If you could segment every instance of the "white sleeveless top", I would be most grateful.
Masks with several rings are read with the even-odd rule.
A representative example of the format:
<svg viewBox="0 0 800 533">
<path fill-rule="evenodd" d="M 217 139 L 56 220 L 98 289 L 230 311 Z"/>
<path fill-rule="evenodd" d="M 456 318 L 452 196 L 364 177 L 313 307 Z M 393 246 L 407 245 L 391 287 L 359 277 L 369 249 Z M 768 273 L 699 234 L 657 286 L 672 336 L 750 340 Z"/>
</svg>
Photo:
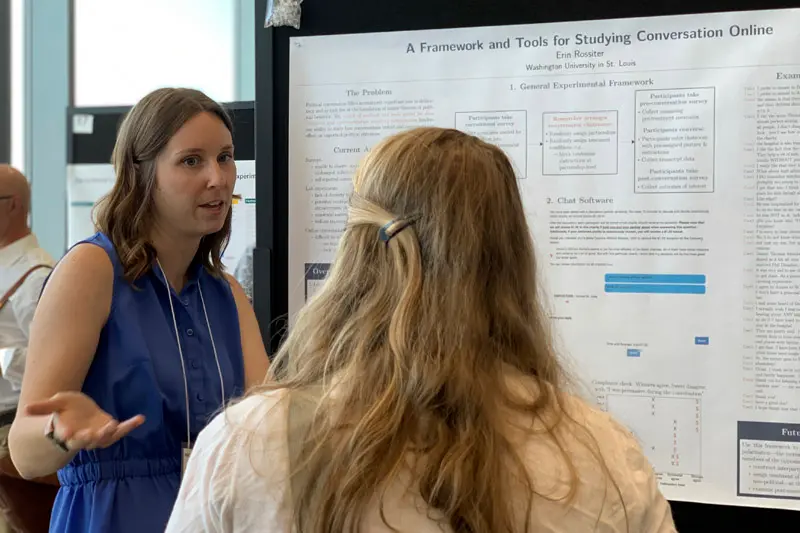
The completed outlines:
<svg viewBox="0 0 800 533">
<path fill-rule="evenodd" d="M 285 390 L 248 397 L 216 417 L 200 435 L 192 453 L 166 533 L 289 533 L 293 532 L 290 481 L 290 454 L 288 442 L 289 408 Z M 575 398 L 570 413 L 594 435 L 609 472 L 620 489 L 626 507 L 623 511 L 616 492 L 589 449 L 577 441 L 562 443 L 569 449 L 579 480 L 578 492 L 570 505 L 534 496 L 532 523 L 534 531 L 544 533 L 676 533 L 669 505 L 659 490 L 652 468 L 632 434 L 608 415 Z M 520 457 L 528 464 L 538 492 L 564 493 L 569 474 L 553 441 L 538 432 L 520 445 Z M 414 497 L 404 486 L 393 487 L 384 494 L 384 511 L 388 522 L 399 531 L 410 533 L 442 533 L 442 527 L 429 518 L 430 514 L 419 497 Z M 362 531 L 366 533 L 389 533 L 376 505 L 364 519 Z"/>
</svg>

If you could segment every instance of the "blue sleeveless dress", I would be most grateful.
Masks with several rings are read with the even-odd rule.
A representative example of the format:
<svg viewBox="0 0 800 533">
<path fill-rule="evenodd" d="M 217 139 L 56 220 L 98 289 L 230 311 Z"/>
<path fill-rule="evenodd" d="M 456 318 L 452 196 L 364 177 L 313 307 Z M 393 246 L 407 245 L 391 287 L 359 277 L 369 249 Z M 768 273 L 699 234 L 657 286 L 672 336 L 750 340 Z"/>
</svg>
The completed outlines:
<svg viewBox="0 0 800 533">
<path fill-rule="evenodd" d="M 181 478 L 182 444 L 186 441 L 187 413 L 185 387 L 167 290 L 161 271 L 156 267 L 136 282 L 137 290 L 124 279 L 121 264 L 112 244 L 106 235 L 98 233 L 84 241 L 101 247 L 108 253 L 115 271 L 112 305 L 109 318 L 100 335 L 97 350 L 81 390 L 119 421 L 142 413 L 147 418 L 143 425 L 109 448 L 80 452 L 71 463 L 58 472 L 61 488 L 54 504 L 50 528 L 52 533 L 135 533 L 164 531 L 177 495 Z M 184 356 L 189 396 L 189 417 L 193 442 L 209 420 L 223 405 L 220 377 L 209 336 L 199 290 L 203 293 L 223 378 L 225 399 L 241 395 L 244 387 L 244 367 L 237 309 L 230 286 L 226 280 L 213 277 L 200 266 L 192 270 L 189 281 L 179 295 L 170 289 Z"/>
</svg>

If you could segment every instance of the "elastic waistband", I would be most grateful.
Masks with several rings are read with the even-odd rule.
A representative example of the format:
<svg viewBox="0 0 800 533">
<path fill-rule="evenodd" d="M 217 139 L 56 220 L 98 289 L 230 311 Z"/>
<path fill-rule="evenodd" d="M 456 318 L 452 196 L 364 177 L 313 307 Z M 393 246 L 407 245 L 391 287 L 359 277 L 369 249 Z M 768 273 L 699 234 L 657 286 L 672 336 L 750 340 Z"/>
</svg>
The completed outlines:
<svg viewBox="0 0 800 533">
<path fill-rule="evenodd" d="M 181 465 L 178 458 L 157 458 L 155 459 L 131 459 L 111 461 L 101 461 L 75 465 L 68 465 L 58 472 L 58 478 L 62 486 L 81 485 L 99 481 L 120 480 L 141 477 L 156 477 L 180 474 Z"/>
</svg>

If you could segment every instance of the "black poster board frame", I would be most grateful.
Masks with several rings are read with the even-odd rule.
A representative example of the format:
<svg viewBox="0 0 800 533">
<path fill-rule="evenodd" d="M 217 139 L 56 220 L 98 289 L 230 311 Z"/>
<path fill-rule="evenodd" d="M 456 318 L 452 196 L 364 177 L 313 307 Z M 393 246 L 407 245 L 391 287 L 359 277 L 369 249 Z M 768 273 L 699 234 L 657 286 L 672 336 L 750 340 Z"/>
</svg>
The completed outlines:
<svg viewBox="0 0 800 533">
<path fill-rule="evenodd" d="M 565 0 L 545 3 L 525 0 L 406 0 L 401 2 L 366 0 L 304 0 L 302 4 L 302 24 L 299 30 L 285 27 L 264 29 L 264 19 L 268 0 L 256 0 L 256 171 L 258 204 L 257 221 L 257 245 L 254 256 L 256 312 L 271 353 L 277 348 L 287 323 L 288 303 L 288 181 L 289 41 L 292 36 L 326 35 L 558 22 L 791 8 L 800 7 L 800 1 L 682 0 L 657 0 L 629 3 L 622 2 Z M 671 502 L 677 527 L 680 532 L 781 530 L 797 520 L 797 512 L 778 509 L 728 506 L 687 502 Z"/>
<path fill-rule="evenodd" d="M 111 157 L 121 122 L 132 106 L 106 106 L 104 107 L 71 107 L 67 109 L 67 164 L 111 164 Z M 251 101 L 222 102 L 222 106 L 230 113 L 234 127 L 233 136 L 236 149 L 236 160 L 255 160 L 255 103 Z M 75 132 L 73 126 L 74 116 L 92 115 L 92 128 L 86 132 Z"/>
</svg>

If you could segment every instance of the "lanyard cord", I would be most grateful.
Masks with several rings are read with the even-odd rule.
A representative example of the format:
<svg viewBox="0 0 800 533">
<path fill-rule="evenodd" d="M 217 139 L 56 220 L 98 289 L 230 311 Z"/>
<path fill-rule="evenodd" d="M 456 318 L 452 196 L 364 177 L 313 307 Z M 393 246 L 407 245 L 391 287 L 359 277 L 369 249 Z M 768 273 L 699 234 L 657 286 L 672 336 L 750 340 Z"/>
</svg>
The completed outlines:
<svg viewBox="0 0 800 533">
<path fill-rule="evenodd" d="M 167 290 L 177 346 L 179 354 L 184 384 L 186 411 L 187 446 L 191 448 L 191 425 L 188 381 L 183 352 L 180 339 L 176 316 L 173 303 L 172 292 L 163 269 L 158 259 L 156 259 L 157 263 L 162 274 L 164 283 Z M 225 394 L 223 377 L 219 360 L 209 320 L 202 290 L 199 280 L 198 281 L 198 288 L 200 295 L 205 319 L 220 380 L 222 404 L 225 404 Z"/>
<path fill-rule="evenodd" d="M 199 278 L 198 280 L 198 289 L 200 296 L 207 328 L 211 342 L 220 381 L 221 391 L 221 399 L 223 406 L 225 403 L 225 392 L 222 372 L 214 339 L 208 316 L 203 294 Z"/>
</svg>

